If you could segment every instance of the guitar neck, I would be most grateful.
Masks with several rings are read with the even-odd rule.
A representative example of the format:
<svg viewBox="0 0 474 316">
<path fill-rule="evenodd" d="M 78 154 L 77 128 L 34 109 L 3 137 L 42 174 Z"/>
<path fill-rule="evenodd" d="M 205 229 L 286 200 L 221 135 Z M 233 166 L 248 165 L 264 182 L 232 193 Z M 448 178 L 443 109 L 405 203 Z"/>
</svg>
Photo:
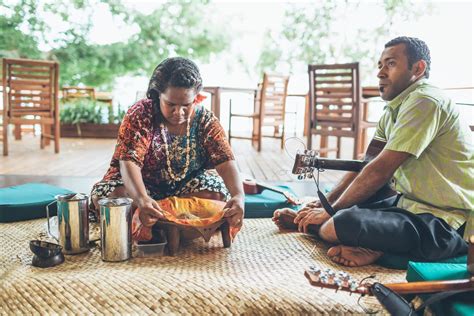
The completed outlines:
<svg viewBox="0 0 474 316">
<path fill-rule="evenodd" d="M 449 291 L 470 289 L 474 292 L 474 276 L 470 279 L 451 280 L 443 281 L 427 281 L 413 282 L 401 283 L 383 284 L 395 292 L 403 295 L 406 294 L 413 294 L 432 293 L 436 292 Z"/>
<path fill-rule="evenodd" d="M 259 182 L 257 182 L 257 187 L 264 189 L 266 189 L 274 192 L 279 193 L 283 195 L 286 195 L 286 192 L 283 190 L 266 184 Z"/>
<path fill-rule="evenodd" d="M 313 161 L 313 167 L 320 169 L 338 170 L 345 171 L 359 171 L 368 163 L 367 161 L 355 160 L 330 159 L 328 158 L 318 158 Z"/>
<path fill-rule="evenodd" d="M 353 171 L 358 172 L 370 161 L 376 157 L 383 149 L 385 145 L 385 142 L 373 139 L 367 149 L 365 156 L 364 161 L 358 160 L 348 160 L 338 159 L 320 158 L 315 151 L 306 151 L 303 153 L 297 153 L 295 159 L 292 171 L 293 174 L 302 175 L 307 175 L 308 173 L 312 173 L 314 168 L 319 169 L 325 169 L 347 171 Z"/>
<path fill-rule="evenodd" d="M 427 281 L 413 282 L 395 283 L 383 284 L 384 286 L 397 293 L 402 295 L 409 294 L 436 293 L 434 292 L 452 291 L 459 290 L 474 291 L 474 276 L 469 279 L 437 281 Z M 305 271 L 305 277 L 309 280 L 310 284 L 316 287 L 320 287 L 356 293 L 364 295 L 373 295 L 371 288 L 372 284 L 367 283 L 359 285 L 355 290 L 351 290 L 348 286 L 342 287 L 335 284 L 322 283 L 319 277 L 314 276 L 311 272 Z"/>
</svg>

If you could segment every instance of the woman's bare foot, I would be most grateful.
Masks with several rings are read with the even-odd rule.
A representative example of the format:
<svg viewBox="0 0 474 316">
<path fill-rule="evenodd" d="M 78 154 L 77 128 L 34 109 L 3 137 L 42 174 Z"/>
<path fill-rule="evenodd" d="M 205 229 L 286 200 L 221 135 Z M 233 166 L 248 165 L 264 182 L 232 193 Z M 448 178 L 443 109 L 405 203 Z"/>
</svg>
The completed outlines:
<svg viewBox="0 0 474 316">
<path fill-rule="evenodd" d="M 296 218 L 297 214 L 296 212 L 291 209 L 287 208 L 282 208 L 284 209 L 278 209 L 274 212 L 273 217 L 272 219 L 279 228 L 283 230 L 295 230 L 295 232 L 298 228 L 298 225 L 294 223 L 294 219 Z"/>
<path fill-rule="evenodd" d="M 345 266 L 355 267 L 367 265 L 371 264 L 381 257 L 383 253 L 379 251 L 375 251 L 370 249 L 358 247 L 352 247 L 340 245 L 329 248 L 327 254 L 331 260 L 337 263 L 341 264 Z"/>
</svg>

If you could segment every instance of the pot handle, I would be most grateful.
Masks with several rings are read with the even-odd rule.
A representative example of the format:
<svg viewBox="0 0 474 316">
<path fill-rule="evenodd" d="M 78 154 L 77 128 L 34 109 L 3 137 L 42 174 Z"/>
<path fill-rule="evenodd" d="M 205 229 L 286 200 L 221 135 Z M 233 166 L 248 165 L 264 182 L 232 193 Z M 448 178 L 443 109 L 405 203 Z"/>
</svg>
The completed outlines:
<svg viewBox="0 0 474 316">
<path fill-rule="evenodd" d="M 51 233 L 50 226 L 50 212 L 49 208 L 52 204 L 57 203 L 57 200 L 53 201 L 46 206 L 47 219 L 47 223 L 48 235 L 52 237 L 58 242 L 59 242 L 58 238 L 57 238 Z"/>
</svg>

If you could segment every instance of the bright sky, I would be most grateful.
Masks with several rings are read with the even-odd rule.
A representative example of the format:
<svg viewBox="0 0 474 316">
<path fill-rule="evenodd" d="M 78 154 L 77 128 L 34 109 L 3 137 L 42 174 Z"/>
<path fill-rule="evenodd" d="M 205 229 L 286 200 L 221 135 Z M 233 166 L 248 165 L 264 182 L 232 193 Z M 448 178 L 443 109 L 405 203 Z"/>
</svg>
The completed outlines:
<svg viewBox="0 0 474 316">
<path fill-rule="evenodd" d="M 430 15 L 422 16 L 418 20 L 396 24 L 391 27 L 390 39 L 399 35 L 406 35 L 422 38 L 431 49 L 432 62 L 431 81 L 441 87 L 474 86 L 473 73 L 473 20 L 474 10 L 473 1 L 432 1 L 434 9 Z M 256 64 L 262 45 L 262 40 L 266 29 L 280 30 L 286 3 L 279 1 L 247 1 L 212 1 L 223 26 L 234 30 L 235 34 L 233 44 L 228 53 L 219 54 L 208 64 L 199 64 L 206 85 L 254 87 L 259 79 L 246 73 L 233 59 L 238 52 L 251 67 Z M 96 24 L 91 36 L 95 42 L 104 43 L 121 40 L 132 34 L 134 30 L 124 25 L 109 26 L 116 23 L 99 8 L 95 8 L 96 16 L 94 20 Z M 349 14 L 349 19 L 341 22 L 340 32 L 350 32 L 359 27 L 369 27 L 380 22 L 380 11 L 373 1 L 364 1 L 358 10 Z M 148 78 L 132 78 L 119 78 L 114 94 L 125 104 L 133 101 L 137 93 L 130 90 L 145 90 Z M 290 91 L 302 92 L 307 89 L 307 74 L 304 72 L 295 74 L 290 81 Z M 155 1 L 125 1 L 126 4 L 144 12 L 150 11 L 161 5 Z M 371 78 L 361 78 L 365 84 L 376 84 L 375 72 Z M 423 8 L 424 1 L 416 1 Z M 376 60 L 374 60 L 374 72 L 376 67 Z M 381 52 L 384 47 L 376 48 Z M 125 86 L 128 93 L 123 93 Z"/>
</svg>

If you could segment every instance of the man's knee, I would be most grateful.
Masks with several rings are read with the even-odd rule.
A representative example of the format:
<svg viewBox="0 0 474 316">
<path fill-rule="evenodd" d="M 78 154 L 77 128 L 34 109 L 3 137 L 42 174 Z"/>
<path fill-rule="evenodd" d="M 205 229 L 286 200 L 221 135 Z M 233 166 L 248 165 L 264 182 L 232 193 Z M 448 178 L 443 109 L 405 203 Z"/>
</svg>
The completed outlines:
<svg viewBox="0 0 474 316">
<path fill-rule="evenodd" d="M 322 225 L 319 231 L 319 236 L 324 240 L 328 242 L 335 243 L 339 243 L 337 236 L 333 219 L 331 218 Z"/>
</svg>

